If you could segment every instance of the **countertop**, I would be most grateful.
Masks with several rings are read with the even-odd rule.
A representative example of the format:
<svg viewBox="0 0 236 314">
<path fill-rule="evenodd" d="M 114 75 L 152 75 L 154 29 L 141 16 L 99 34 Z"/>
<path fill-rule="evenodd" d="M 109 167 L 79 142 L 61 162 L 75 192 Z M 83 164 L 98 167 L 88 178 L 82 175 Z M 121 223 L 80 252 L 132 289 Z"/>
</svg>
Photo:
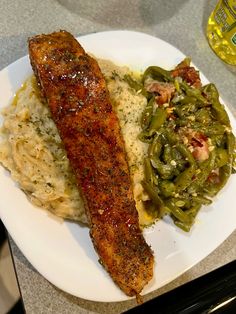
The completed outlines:
<svg viewBox="0 0 236 314">
<path fill-rule="evenodd" d="M 236 96 L 234 69 L 221 62 L 209 47 L 205 35 L 205 28 L 208 17 L 217 1 L 199 0 L 172 0 L 168 1 L 154 0 L 119 0 L 102 0 L 98 1 L 84 0 L 44 0 L 40 1 L 34 0 L 28 1 L 0 0 L 0 70 L 10 63 L 27 54 L 27 38 L 35 34 L 46 33 L 61 29 L 67 30 L 76 36 L 93 32 L 121 29 L 141 31 L 160 38 L 170 43 L 192 58 L 197 67 L 205 73 L 208 79 L 216 84 L 222 97 L 236 116 L 236 106 L 235 102 Z M 74 297 L 56 288 L 40 275 L 26 259 L 10 237 L 10 243 L 19 284 L 25 308 L 27 314 L 42 313 L 119 313 L 136 305 L 134 300 L 116 303 L 98 303 Z M 144 297 L 144 302 L 161 294 L 229 262 L 236 258 L 236 230 L 216 250 L 181 276 L 167 285 Z"/>
</svg>

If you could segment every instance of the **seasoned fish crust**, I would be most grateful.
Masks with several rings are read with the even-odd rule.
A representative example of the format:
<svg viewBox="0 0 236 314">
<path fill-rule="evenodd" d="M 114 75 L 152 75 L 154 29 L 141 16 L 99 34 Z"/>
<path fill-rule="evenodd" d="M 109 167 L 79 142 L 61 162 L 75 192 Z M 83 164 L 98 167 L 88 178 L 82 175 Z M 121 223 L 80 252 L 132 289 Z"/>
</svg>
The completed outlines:
<svg viewBox="0 0 236 314">
<path fill-rule="evenodd" d="M 96 61 L 88 55 L 72 35 L 65 31 L 61 31 L 46 35 L 39 35 L 29 39 L 29 52 L 31 64 L 46 99 L 63 142 L 70 162 L 77 178 L 78 186 L 82 193 L 90 226 L 90 234 L 101 263 L 121 289 L 129 296 L 138 295 L 153 276 L 153 266 L 154 260 L 151 248 L 146 243 L 139 226 L 138 215 L 135 206 L 124 145 L 117 117 L 113 111 L 108 92 L 104 78 Z"/>
</svg>

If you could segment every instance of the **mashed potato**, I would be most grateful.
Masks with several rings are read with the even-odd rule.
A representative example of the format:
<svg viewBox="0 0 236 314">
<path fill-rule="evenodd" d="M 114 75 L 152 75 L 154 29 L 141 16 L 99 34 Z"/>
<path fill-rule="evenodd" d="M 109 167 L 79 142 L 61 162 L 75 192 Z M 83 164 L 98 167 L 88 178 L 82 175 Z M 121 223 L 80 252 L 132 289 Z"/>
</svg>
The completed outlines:
<svg viewBox="0 0 236 314">
<path fill-rule="evenodd" d="M 32 75 L 17 93 L 12 104 L 3 110 L 4 120 L 1 132 L 2 138 L 0 146 L 0 162 L 10 171 L 13 178 L 27 195 L 30 201 L 37 206 L 42 207 L 61 217 L 85 223 L 87 222 L 82 198 L 76 185 L 76 181 L 68 160 L 56 127 L 52 119 L 48 108 L 37 87 L 36 80 Z M 144 209 L 144 202 L 147 198 L 141 184 L 144 177 L 143 158 L 147 150 L 147 145 L 136 138 L 141 131 L 140 117 L 146 104 L 146 98 L 131 88 L 123 79 L 124 75 L 130 70 L 126 67 L 119 67 L 106 60 L 97 60 L 106 79 L 113 107 L 118 116 L 125 143 L 136 205 L 139 215 L 141 225 L 151 224 L 152 220 Z"/>
</svg>

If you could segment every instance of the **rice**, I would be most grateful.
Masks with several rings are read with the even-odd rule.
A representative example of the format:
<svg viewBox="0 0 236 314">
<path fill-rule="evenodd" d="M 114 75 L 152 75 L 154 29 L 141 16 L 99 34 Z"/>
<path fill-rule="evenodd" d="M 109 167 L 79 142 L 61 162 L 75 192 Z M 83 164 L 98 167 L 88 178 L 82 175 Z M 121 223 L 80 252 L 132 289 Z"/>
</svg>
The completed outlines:
<svg viewBox="0 0 236 314">
<path fill-rule="evenodd" d="M 49 211 L 58 216 L 87 224 L 87 218 L 85 213 L 83 201 L 76 184 L 76 180 L 71 168 L 56 127 L 52 119 L 47 105 L 41 96 L 36 83 L 36 78 L 33 76 L 28 78 L 22 87 L 17 93 L 12 103 L 3 110 L 4 121 L 1 131 L 2 140 L 0 144 L 0 161 L 11 173 L 12 178 L 16 181 L 32 203 Z M 111 101 L 119 119 L 122 133 L 124 140 L 133 188 L 134 197 L 139 215 L 140 225 L 146 225 L 153 221 L 145 209 L 145 202 L 148 198 L 143 189 L 141 182 L 144 177 L 143 159 L 147 151 L 147 144 L 138 140 L 138 135 L 141 131 L 140 120 L 141 115 L 146 105 L 146 98 L 128 85 L 122 77 L 131 71 L 126 67 L 120 67 L 107 60 L 98 60 L 101 69 L 105 77 L 110 94 Z"/>
</svg>

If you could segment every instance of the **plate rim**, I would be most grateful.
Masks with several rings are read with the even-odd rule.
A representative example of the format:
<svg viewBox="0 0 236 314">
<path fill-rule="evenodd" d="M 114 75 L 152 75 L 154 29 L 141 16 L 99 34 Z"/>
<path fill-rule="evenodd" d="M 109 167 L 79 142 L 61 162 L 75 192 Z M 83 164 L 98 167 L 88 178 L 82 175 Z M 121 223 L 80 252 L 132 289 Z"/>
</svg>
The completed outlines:
<svg viewBox="0 0 236 314">
<path fill-rule="evenodd" d="M 164 45 L 167 45 L 173 48 L 179 53 L 184 56 L 185 56 L 182 51 L 181 51 L 177 48 L 164 40 L 154 36 L 141 32 L 125 30 L 111 30 L 109 31 L 95 32 L 87 34 L 77 37 L 77 39 L 83 39 L 90 38 L 97 35 L 102 36 L 103 34 L 107 34 L 106 35 L 115 33 L 130 34 L 130 35 L 134 34 L 143 37 L 143 36 L 151 39 L 152 40 L 157 40 L 161 41 Z M 75 295 L 75 294 L 70 292 L 59 285 L 54 283 L 52 279 L 48 279 L 48 275 L 47 278 L 43 273 L 39 271 L 41 275 L 62 290 L 66 291 L 71 294 L 76 296 L 84 298 L 88 300 L 103 302 L 114 302 L 127 300 L 131 299 L 124 294 L 124 298 L 120 298 L 112 300 L 100 300 L 79 295 Z M 0 71 L 0 76 L 11 67 L 13 68 L 22 62 L 27 62 L 28 56 L 28 55 L 22 57 L 10 64 L 6 67 Z M 37 271 L 38 271 L 38 270 L 37 266 L 33 264 L 23 251 L 21 247 L 21 244 L 19 244 L 20 240 L 16 239 L 17 238 L 12 237 L 14 241 L 20 249 L 21 251 L 27 259 L 34 267 Z M 195 264 L 191 265 L 180 274 L 178 275 L 174 278 L 168 281 L 161 286 L 163 286 L 169 282 L 175 279 L 180 275 L 182 274 L 202 260 L 202 259 L 198 260 Z M 227 111 L 230 116 L 231 121 L 232 123 L 232 118 L 235 122 L 235 119 L 233 115 L 225 103 L 226 102 L 222 102 L 225 104 Z M 232 230 L 228 235 L 227 237 L 223 239 L 221 243 L 217 244 L 215 248 L 219 246 L 234 230 Z M 160 287 L 154 289 L 147 293 L 148 294 L 160 288 Z M 205 79 L 206 78 L 204 72 L 200 71 L 201 75 L 203 75 Z M 213 252 L 214 251 L 210 251 L 205 257 L 209 254 Z M 5 224 L 4 217 L 0 219 L 2 219 Z M 5 104 L 3 107 L 7 106 L 9 104 Z M 1 204 L 0 202 L 0 206 L 1 208 Z"/>
</svg>

